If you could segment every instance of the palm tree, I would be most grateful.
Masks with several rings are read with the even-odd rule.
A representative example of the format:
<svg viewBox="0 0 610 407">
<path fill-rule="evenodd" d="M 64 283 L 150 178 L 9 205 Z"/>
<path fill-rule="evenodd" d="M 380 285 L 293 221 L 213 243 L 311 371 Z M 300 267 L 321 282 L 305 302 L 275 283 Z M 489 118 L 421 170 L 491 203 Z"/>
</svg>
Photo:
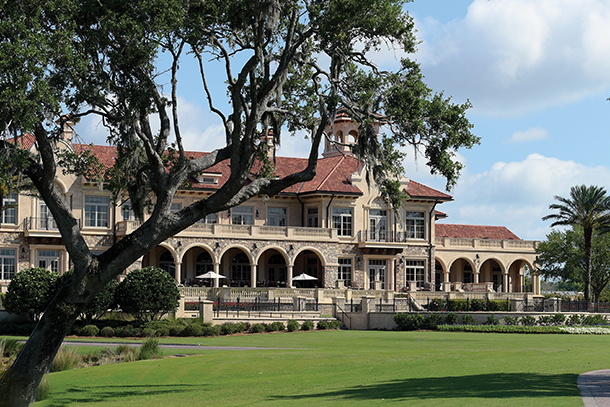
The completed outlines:
<svg viewBox="0 0 610 407">
<path fill-rule="evenodd" d="M 607 196 L 604 188 L 593 186 L 589 186 L 582 185 L 572 187 L 570 191 L 570 197 L 569 199 L 558 196 L 554 198 L 561 203 L 549 205 L 549 209 L 560 211 L 556 213 L 542 217 L 542 221 L 550 219 L 555 220 L 550 227 L 571 225 L 569 226 L 580 225 L 583 229 L 584 235 L 586 280 L 585 285 L 585 299 L 588 303 L 590 299 L 591 281 L 591 254 L 593 230 L 596 229 L 598 233 L 606 233 L 610 231 L 610 196 Z"/>
</svg>

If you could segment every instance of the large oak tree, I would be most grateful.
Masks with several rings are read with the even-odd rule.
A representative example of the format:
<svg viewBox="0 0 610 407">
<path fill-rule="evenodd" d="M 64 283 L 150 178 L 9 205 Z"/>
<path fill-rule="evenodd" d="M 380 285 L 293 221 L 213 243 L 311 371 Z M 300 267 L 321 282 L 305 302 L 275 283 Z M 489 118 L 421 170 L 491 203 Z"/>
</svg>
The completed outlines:
<svg viewBox="0 0 610 407">
<path fill-rule="evenodd" d="M 415 52 L 416 44 L 412 18 L 403 10 L 406 0 L 147 0 L 132 2 L 101 0 L 0 0 L 0 127 L 6 130 L 0 144 L 0 191 L 3 195 L 23 185 L 28 177 L 52 213 L 74 266 L 74 272 L 56 295 L 16 361 L 0 382 L 0 400 L 11 406 L 28 405 L 67 332 L 88 302 L 110 281 L 142 255 L 210 213 L 228 209 L 258 195 L 274 195 L 291 185 L 314 178 L 319 145 L 339 109 L 344 109 L 358 123 L 361 135 L 356 153 L 366 161 L 372 177 L 389 195 L 396 186 L 392 179 L 400 172 L 395 146 L 414 146 L 425 156 L 431 171 L 446 177 L 448 189 L 455 184 L 462 166 L 455 159 L 455 150 L 478 143 L 464 114 L 470 103 L 456 104 L 442 94 L 434 94 L 425 84 L 418 65 L 406 58 L 397 72 L 380 71 L 371 61 L 371 54 L 388 46 L 402 56 Z M 151 214 L 141 226 L 102 254 L 92 254 L 81 234 L 76 219 L 53 182 L 58 165 L 88 177 L 104 176 L 114 196 L 128 196 L 139 216 L 148 205 Z M 199 65 L 201 93 L 224 126 L 226 146 L 193 160 L 185 154 L 179 121 L 178 84 L 180 63 L 190 57 Z M 52 124 L 66 112 L 72 122 L 92 113 L 101 116 L 110 133 L 109 142 L 118 148 L 116 164 L 107 174 L 100 174 L 94 158 L 88 155 L 56 157 L 53 144 L 63 123 Z M 250 177 L 255 161 L 265 157 L 260 135 L 272 135 L 277 143 L 283 131 L 305 133 L 311 142 L 308 164 L 303 170 L 278 179 L 270 176 Z M 230 161 L 231 175 L 218 191 L 173 214 L 170 209 L 173 197 L 191 176 L 225 160 Z M 30 156 L 19 147 L 19 136 L 30 131 L 36 138 L 38 157 Z M 212 93 L 210 73 L 223 75 L 227 93 Z M 386 133 L 379 137 L 373 129 L 382 121 Z M 227 96 L 228 104 L 217 101 Z"/>
</svg>

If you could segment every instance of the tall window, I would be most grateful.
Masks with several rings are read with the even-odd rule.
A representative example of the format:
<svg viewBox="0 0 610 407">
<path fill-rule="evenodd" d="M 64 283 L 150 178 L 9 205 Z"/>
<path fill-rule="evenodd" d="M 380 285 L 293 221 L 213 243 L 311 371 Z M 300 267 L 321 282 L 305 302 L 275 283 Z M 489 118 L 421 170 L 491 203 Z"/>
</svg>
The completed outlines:
<svg viewBox="0 0 610 407">
<path fill-rule="evenodd" d="M 285 282 L 287 278 L 287 271 L 285 259 L 282 255 L 276 253 L 271 256 L 268 261 L 268 280 L 275 282 Z"/>
<path fill-rule="evenodd" d="M 425 262 L 421 260 L 408 260 L 405 262 L 406 266 L 406 281 L 415 281 L 418 288 L 423 288 L 424 286 L 425 266 Z"/>
<path fill-rule="evenodd" d="M 10 193 L 7 197 L 3 198 L 3 204 L 5 208 L 2 212 L 2 224 L 17 224 L 17 207 L 15 206 L 17 203 L 17 193 Z M 10 205 L 13 207 L 6 207 Z"/>
<path fill-rule="evenodd" d="M 344 285 L 347 287 L 351 286 L 352 276 L 352 258 L 339 258 L 338 261 L 339 265 L 338 272 L 338 279 L 344 281 Z"/>
<path fill-rule="evenodd" d="M 251 266 L 248 257 L 243 253 L 239 253 L 234 256 L 232 263 L 232 271 L 231 278 L 232 280 L 231 285 L 243 286 L 249 284 L 250 284 L 251 276 Z"/>
<path fill-rule="evenodd" d="M 385 289 L 386 269 L 387 265 L 387 261 L 383 260 L 371 259 L 369 262 L 369 289 L 375 289 L 375 282 L 380 282 L 380 289 Z"/>
<path fill-rule="evenodd" d="M 405 216 L 406 220 L 406 225 L 405 229 L 406 233 L 406 237 L 409 239 L 425 239 L 425 216 L 424 212 L 415 212 L 407 211 Z"/>
<path fill-rule="evenodd" d="M 207 273 L 207 272 L 214 271 L 213 261 L 210 255 L 207 251 L 202 251 L 198 256 L 196 260 L 196 276 Z"/>
<path fill-rule="evenodd" d="M 287 209 L 279 207 L 268 207 L 267 224 L 270 226 L 287 226 Z"/>
<path fill-rule="evenodd" d="M 466 262 L 464 266 L 463 273 L 463 282 L 466 283 L 472 283 L 474 282 L 472 265 L 471 267 L 470 263 Z"/>
<path fill-rule="evenodd" d="M 175 262 L 173 257 L 171 253 L 167 250 L 161 254 L 161 255 L 159 259 L 159 268 L 164 270 L 168 272 L 171 276 L 175 278 Z"/>
<path fill-rule="evenodd" d="M 57 226 L 55 222 L 52 214 L 44 201 L 40 200 L 39 203 L 39 212 L 38 229 L 43 230 L 56 230 Z"/>
<path fill-rule="evenodd" d="M 15 274 L 16 268 L 16 249 L 0 249 L 0 280 L 11 280 Z"/>
<path fill-rule="evenodd" d="M 38 250 L 37 254 L 38 266 L 40 268 L 44 268 L 56 272 L 60 272 L 59 264 L 60 264 L 60 250 Z"/>
<path fill-rule="evenodd" d="M 337 234 L 340 236 L 352 236 L 352 208 L 332 208 L 332 216 L 333 228 L 337 229 Z"/>
<path fill-rule="evenodd" d="M 85 196 L 85 226 L 90 227 L 109 227 L 109 198 L 102 196 Z"/>
<path fill-rule="evenodd" d="M 313 227 L 317 228 L 319 224 L 318 217 L 318 209 L 317 207 L 315 208 L 308 208 L 307 211 L 307 227 Z"/>
<path fill-rule="evenodd" d="M 238 225 L 253 225 L 253 207 L 243 207 L 239 206 L 231 209 L 231 223 Z"/>
<path fill-rule="evenodd" d="M 129 201 L 125 202 L 121 205 L 121 216 L 123 221 L 130 221 L 135 220 L 135 216 L 130 203 Z"/>
</svg>

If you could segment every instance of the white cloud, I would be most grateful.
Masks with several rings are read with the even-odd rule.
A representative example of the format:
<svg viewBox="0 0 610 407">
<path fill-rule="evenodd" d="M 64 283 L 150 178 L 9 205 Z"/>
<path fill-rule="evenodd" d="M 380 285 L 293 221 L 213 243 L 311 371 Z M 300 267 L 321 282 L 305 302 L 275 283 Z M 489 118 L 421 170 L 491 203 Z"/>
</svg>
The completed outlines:
<svg viewBox="0 0 610 407">
<path fill-rule="evenodd" d="M 424 74 L 434 89 L 443 89 L 461 99 L 470 98 L 477 112 L 496 115 L 516 115 L 547 107 L 565 104 L 610 89 L 610 77 L 607 73 L 610 69 L 610 2 L 602 0 L 473 0 L 464 19 L 452 21 L 444 25 L 429 19 L 417 21 L 418 30 L 425 35 L 417 57 L 422 64 Z"/>
<path fill-rule="evenodd" d="M 546 139 L 548 136 L 548 132 L 545 128 L 541 127 L 534 127 L 528 129 L 524 131 L 517 131 L 511 136 L 512 137 L 504 142 L 509 143 L 515 143 L 528 142 L 542 140 Z"/>
<path fill-rule="evenodd" d="M 533 239 L 543 239 L 548 232 L 550 223 L 541 221 L 542 216 L 550 213 L 548 206 L 555 201 L 554 196 L 568 196 L 570 188 L 575 185 L 597 185 L 605 187 L 610 175 L 610 168 L 602 166 L 590 167 L 571 161 L 566 161 L 537 154 L 531 154 L 522 161 L 505 163 L 501 162 L 495 163 L 490 170 L 480 174 L 465 173 L 456 188 L 454 196 L 455 202 L 440 210 L 449 214 L 448 222 L 455 223 L 497 225 L 506 226 L 522 238 Z"/>
</svg>

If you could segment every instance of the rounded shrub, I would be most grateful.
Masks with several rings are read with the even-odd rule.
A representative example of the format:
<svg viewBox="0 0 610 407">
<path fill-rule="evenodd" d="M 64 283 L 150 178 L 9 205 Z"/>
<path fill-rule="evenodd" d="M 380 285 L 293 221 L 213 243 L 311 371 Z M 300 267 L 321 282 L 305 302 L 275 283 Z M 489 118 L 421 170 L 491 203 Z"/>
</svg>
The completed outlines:
<svg viewBox="0 0 610 407">
<path fill-rule="evenodd" d="M 277 321 L 272 323 L 267 326 L 267 332 L 271 326 L 271 331 L 269 332 L 284 331 L 286 328 L 284 324 L 284 323 Z"/>
<path fill-rule="evenodd" d="M 459 318 L 458 314 L 451 312 L 447 314 L 445 318 L 445 324 L 450 325 L 454 325 L 458 324 Z"/>
<path fill-rule="evenodd" d="M 462 321 L 463 325 L 477 325 L 477 323 L 475 319 L 472 315 L 468 314 L 464 315 L 463 316 Z"/>
<path fill-rule="evenodd" d="M 223 324 L 220 327 L 220 331 L 221 335 L 230 335 L 235 333 L 236 331 L 236 329 L 235 324 L 228 322 Z"/>
<path fill-rule="evenodd" d="M 265 327 L 264 325 L 259 323 L 256 323 L 251 325 L 250 330 L 251 333 L 260 333 L 265 332 Z"/>
<path fill-rule="evenodd" d="M 106 337 L 114 337 L 115 335 L 115 329 L 109 326 L 105 326 L 107 327 L 102 328 L 99 333 L 99 336 Z"/>
<path fill-rule="evenodd" d="M 325 330 L 330 329 L 330 325 L 328 321 L 318 321 L 317 325 L 317 329 L 320 330 Z"/>
<path fill-rule="evenodd" d="M 98 335 L 100 331 L 98 327 L 94 325 L 86 325 L 77 332 L 81 336 L 89 337 L 96 336 Z"/>
<path fill-rule="evenodd" d="M 142 329 L 142 333 L 144 337 L 151 338 L 157 336 L 157 332 L 156 330 L 152 328 L 147 327 Z"/>
<path fill-rule="evenodd" d="M 182 332 L 185 328 L 185 326 L 183 325 L 174 325 L 169 328 L 169 336 L 173 336 L 174 337 L 178 336 L 182 336 Z"/>
<path fill-rule="evenodd" d="M 334 320 L 330 322 L 331 328 L 332 329 L 341 329 L 344 325 L 342 321 L 338 320 Z"/>
<path fill-rule="evenodd" d="M 166 326 L 164 326 L 156 329 L 156 336 L 162 337 L 169 336 L 170 332 L 170 327 Z"/>
<path fill-rule="evenodd" d="M 197 324 L 190 324 L 183 329 L 181 333 L 181 336 L 187 337 L 191 337 L 202 336 L 203 332 L 203 328 L 201 325 Z"/>
<path fill-rule="evenodd" d="M 208 337 L 219 336 L 221 332 L 221 330 L 220 326 L 213 326 L 211 324 L 202 326 L 202 335 Z"/>
<path fill-rule="evenodd" d="M 312 330 L 314 327 L 314 323 L 311 321 L 304 321 L 301 325 L 301 330 L 306 331 Z"/>
<path fill-rule="evenodd" d="M 291 319 L 287 321 L 287 329 L 289 332 L 293 332 L 299 330 L 300 326 L 300 324 L 295 320 L 294 320 Z"/>
<path fill-rule="evenodd" d="M 536 318 L 530 315 L 525 315 L 527 316 L 523 316 L 520 320 L 521 325 L 528 326 L 532 326 L 536 324 Z"/>
</svg>

